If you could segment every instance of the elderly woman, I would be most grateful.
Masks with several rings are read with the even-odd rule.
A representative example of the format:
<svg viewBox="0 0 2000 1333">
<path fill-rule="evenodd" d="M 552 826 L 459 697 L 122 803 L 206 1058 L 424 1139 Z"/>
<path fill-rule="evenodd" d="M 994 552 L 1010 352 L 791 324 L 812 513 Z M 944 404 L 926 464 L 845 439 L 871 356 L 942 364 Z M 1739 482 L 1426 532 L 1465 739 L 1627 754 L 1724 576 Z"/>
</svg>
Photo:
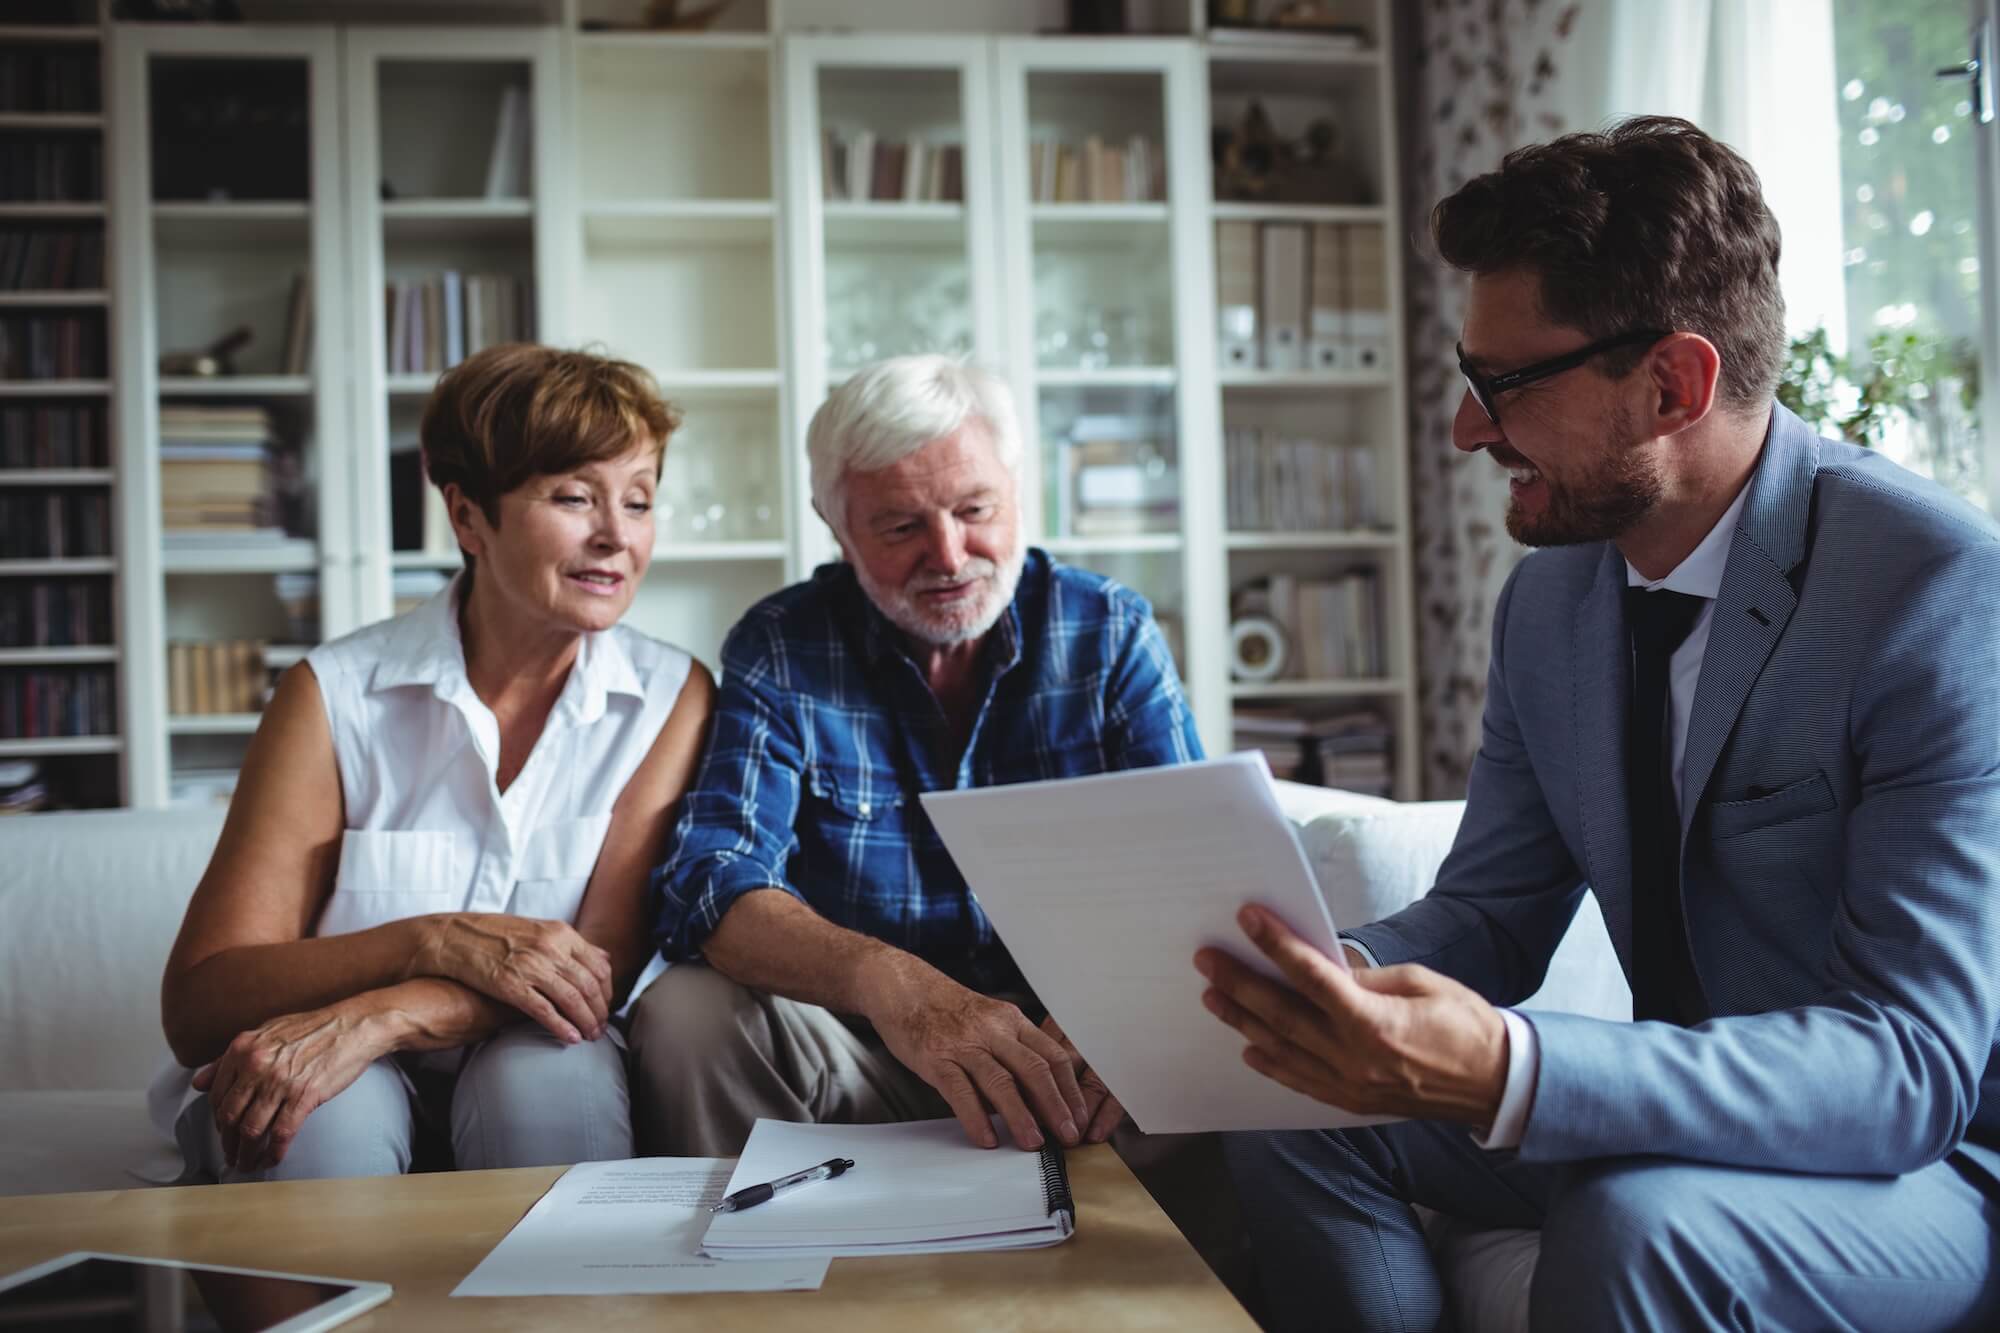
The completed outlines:
<svg viewBox="0 0 2000 1333">
<path fill-rule="evenodd" d="M 636 366 L 518 343 L 482 351 L 442 378 L 421 424 L 428 479 L 441 489 L 466 566 L 447 589 L 419 609 L 318 647 L 281 679 L 252 744 L 215 854 L 191 902 L 163 978 L 163 1027 L 177 1062 L 153 1085 L 154 1116 L 178 1138 L 192 1179 L 269 1179 L 394 1174 L 420 1164 L 501 1167 L 629 1157 L 632 1143 L 621 1041 L 611 1024 L 650 954 L 646 884 L 702 745 L 715 687 L 687 654 L 619 624 L 652 555 L 654 491 L 676 415 Z"/>
</svg>

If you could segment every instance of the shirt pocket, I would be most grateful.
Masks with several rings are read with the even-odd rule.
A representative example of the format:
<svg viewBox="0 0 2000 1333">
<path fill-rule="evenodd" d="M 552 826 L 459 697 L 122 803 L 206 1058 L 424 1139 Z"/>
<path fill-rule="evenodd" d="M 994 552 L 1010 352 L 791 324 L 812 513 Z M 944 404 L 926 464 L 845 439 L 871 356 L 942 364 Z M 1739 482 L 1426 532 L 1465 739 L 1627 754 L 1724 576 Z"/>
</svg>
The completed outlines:
<svg viewBox="0 0 2000 1333">
<path fill-rule="evenodd" d="M 548 824 L 533 832 L 517 863 L 515 888 L 509 910 L 517 916 L 574 923 L 612 817 L 608 813 Z"/>
<path fill-rule="evenodd" d="M 853 765 L 819 763 L 811 766 L 808 773 L 808 789 L 816 797 L 830 805 L 844 819 L 865 825 L 887 820 L 885 827 L 894 827 L 900 819 L 904 796 L 894 776 Z"/>
<path fill-rule="evenodd" d="M 447 830 L 344 830 L 334 890 L 322 912 L 315 934 L 325 936 L 344 934 L 416 916 L 462 909 L 465 890 L 464 878 L 456 873 L 457 835 Z"/>
</svg>

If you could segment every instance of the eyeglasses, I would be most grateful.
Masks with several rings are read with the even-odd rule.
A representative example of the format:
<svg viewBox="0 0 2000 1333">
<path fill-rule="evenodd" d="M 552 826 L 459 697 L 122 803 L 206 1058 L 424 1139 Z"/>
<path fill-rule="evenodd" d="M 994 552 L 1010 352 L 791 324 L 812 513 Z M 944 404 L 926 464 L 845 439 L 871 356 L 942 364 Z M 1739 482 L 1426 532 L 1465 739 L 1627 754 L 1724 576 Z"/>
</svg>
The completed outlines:
<svg viewBox="0 0 2000 1333">
<path fill-rule="evenodd" d="M 1575 368 L 1598 354 L 1621 347 L 1653 343 L 1667 336 L 1667 331 L 1646 329 L 1630 331 L 1592 343 L 1574 351 L 1514 370 L 1491 376 L 1484 375 L 1468 362 L 1461 343 L 1457 345 L 1458 364 L 1475 400 L 1494 424 L 1499 425 L 1497 398 L 1503 393 Z"/>
</svg>

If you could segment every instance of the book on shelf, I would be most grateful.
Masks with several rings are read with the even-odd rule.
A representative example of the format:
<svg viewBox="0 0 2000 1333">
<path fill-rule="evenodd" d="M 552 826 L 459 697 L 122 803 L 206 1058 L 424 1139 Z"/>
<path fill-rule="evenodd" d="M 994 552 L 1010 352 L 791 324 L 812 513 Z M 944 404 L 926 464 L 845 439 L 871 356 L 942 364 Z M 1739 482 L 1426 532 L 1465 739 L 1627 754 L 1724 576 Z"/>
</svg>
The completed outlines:
<svg viewBox="0 0 2000 1333">
<path fill-rule="evenodd" d="M 27 139 L 0 136 L 0 202 L 101 203 L 104 199 L 103 147 L 99 136 Z"/>
<path fill-rule="evenodd" d="M 531 339 L 534 335 L 532 292 L 525 279 L 511 274 L 469 274 L 449 270 L 423 278 L 391 282 L 385 285 L 385 321 L 389 375 L 440 373 L 472 354 L 496 344 Z"/>
<path fill-rule="evenodd" d="M 1226 511 L 1231 532 L 1271 532 L 1378 531 L 1384 528 L 1375 449 L 1367 444 L 1345 443 L 1270 429 L 1241 427 L 1225 431 Z"/>
<path fill-rule="evenodd" d="M 509 85 L 501 94 L 485 182 L 485 197 L 490 200 L 522 199 L 529 195 L 531 188 L 531 135 L 529 98 L 527 89 L 520 85 Z"/>
<path fill-rule="evenodd" d="M 0 405 L 0 470 L 45 468 L 56 469 L 102 468 L 109 466 L 103 404 Z"/>
<path fill-rule="evenodd" d="M 1387 718 L 1376 708 L 1349 709 L 1330 714 L 1286 708 L 1238 708 L 1233 713 L 1232 750 L 1261 750 L 1275 777 L 1385 797 L 1393 796 L 1394 732 Z"/>
<path fill-rule="evenodd" d="M 0 229 L 0 289 L 12 291 L 54 291 L 103 288 L 105 281 L 103 228 L 70 226 Z"/>
<path fill-rule="evenodd" d="M 102 109 L 99 85 L 99 55 L 95 45 L 47 44 L 24 44 L 0 50 L 0 112 L 57 113 L 94 113 Z"/>
<path fill-rule="evenodd" d="M 1083 203 L 1153 202 L 1166 199 L 1165 160 L 1161 144 L 1146 135 L 1133 135 L 1121 143 L 1110 142 L 1098 134 L 1087 134 L 1079 144 L 1051 137 L 1031 142 L 1029 181 L 1033 203 Z"/>
<path fill-rule="evenodd" d="M 88 379 L 106 374 L 105 324 L 101 311 L 92 311 L 73 314 L 31 314 L 0 317 L 0 380 Z"/>
<path fill-rule="evenodd" d="M 55 648 L 111 645 L 113 638 L 111 586 L 104 576 L 79 576 L 75 577 L 0 580 L 0 648 Z"/>
<path fill-rule="evenodd" d="M 963 146 L 953 142 L 885 139 L 871 130 L 845 130 L 829 128 L 823 131 L 821 151 L 822 198 L 836 202 L 963 202 Z"/>
<path fill-rule="evenodd" d="M 1285 633 L 1289 646 L 1281 678 L 1311 680 L 1376 679 L 1387 674 L 1378 571 L 1364 567 L 1329 577 L 1305 577 L 1282 570 L 1238 588 L 1232 596 L 1232 617 L 1267 616 Z"/>
<path fill-rule="evenodd" d="M 286 375 L 305 375 L 310 367 L 314 318 L 313 303 L 313 284 L 309 273 L 301 270 L 294 273 L 291 284 L 286 321 L 286 333 L 279 372 Z"/>
<path fill-rule="evenodd" d="M 0 668 L 0 740 L 25 740 L 114 735 L 118 724 L 114 673 L 109 667 Z"/>
<path fill-rule="evenodd" d="M 235 639 L 198 641 L 173 641 L 168 644 L 169 711 L 176 716 L 228 715 L 260 712 L 269 695 L 271 671 L 264 657 L 264 641 Z"/>
<path fill-rule="evenodd" d="M 51 488 L 31 494 L 0 492 L 0 559 L 59 559 L 97 557 L 111 554 L 111 499 L 101 487 L 93 490 Z"/>
</svg>

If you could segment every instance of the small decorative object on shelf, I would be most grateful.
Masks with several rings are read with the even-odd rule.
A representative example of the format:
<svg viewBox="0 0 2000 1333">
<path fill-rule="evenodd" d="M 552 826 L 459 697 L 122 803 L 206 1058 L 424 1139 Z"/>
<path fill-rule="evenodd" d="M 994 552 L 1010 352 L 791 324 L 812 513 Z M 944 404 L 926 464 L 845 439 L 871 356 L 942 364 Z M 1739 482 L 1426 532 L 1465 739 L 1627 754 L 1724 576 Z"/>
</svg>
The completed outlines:
<svg viewBox="0 0 2000 1333">
<path fill-rule="evenodd" d="M 1067 10 L 1068 18 L 1067 31 L 1076 34 L 1122 34 L 1128 30 L 1125 0 L 1068 0 Z"/>
<path fill-rule="evenodd" d="M 1298 139 L 1288 139 L 1280 134 L 1260 101 L 1252 99 L 1238 127 L 1216 126 L 1210 135 L 1216 195 L 1219 200 L 1278 203 L 1355 204 L 1369 201 L 1370 187 L 1342 145 L 1339 127 L 1328 118 L 1314 119 Z"/>
<path fill-rule="evenodd" d="M 254 340 L 254 332 L 249 325 L 240 325 L 219 337 L 204 348 L 161 353 L 159 360 L 159 373 L 164 376 L 185 376 L 207 378 L 232 376 L 236 374 L 235 355 Z"/>
<path fill-rule="evenodd" d="M 38 763 L 31 760 L 0 761 L 0 816 L 34 813 L 47 808 L 49 801 L 49 789 Z"/>
<path fill-rule="evenodd" d="M 1231 614 L 1239 623 L 1246 617 L 1266 618 L 1276 623 L 1290 647 L 1278 669 L 1255 680 L 1298 679 L 1309 681 L 1381 678 L 1385 673 L 1379 570 L 1363 566 L 1326 577 L 1305 578 L 1285 571 L 1244 583 L 1231 596 Z"/>
</svg>

